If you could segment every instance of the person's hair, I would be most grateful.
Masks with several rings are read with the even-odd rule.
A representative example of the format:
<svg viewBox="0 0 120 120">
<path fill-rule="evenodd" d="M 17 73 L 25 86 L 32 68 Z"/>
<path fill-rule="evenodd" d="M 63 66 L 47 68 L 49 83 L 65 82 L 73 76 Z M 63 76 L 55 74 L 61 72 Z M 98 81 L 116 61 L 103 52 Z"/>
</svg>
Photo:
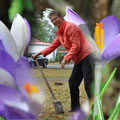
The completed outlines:
<svg viewBox="0 0 120 120">
<path fill-rule="evenodd" d="M 50 13 L 48 14 L 48 18 L 49 18 L 53 15 L 57 15 L 58 17 L 62 17 L 62 15 L 58 12 L 54 10 L 50 11 Z"/>
</svg>

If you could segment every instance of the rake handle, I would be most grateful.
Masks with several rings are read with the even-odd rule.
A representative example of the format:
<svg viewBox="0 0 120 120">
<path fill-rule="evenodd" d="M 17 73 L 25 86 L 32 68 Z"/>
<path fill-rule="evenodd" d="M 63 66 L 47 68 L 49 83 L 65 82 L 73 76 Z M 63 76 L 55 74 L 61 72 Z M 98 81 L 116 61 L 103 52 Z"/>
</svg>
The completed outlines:
<svg viewBox="0 0 120 120">
<path fill-rule="evenodd" d="M 37 65 L 37 66 L 39 69 L 44 80 L 50 92 L 50 93 L 56 102 L 56 98 L 53 92 L 53 91 L 50 86 L 46 78 L 44 73 L 37 60 L 36 58 L 35 61 Z"/>
</svg>

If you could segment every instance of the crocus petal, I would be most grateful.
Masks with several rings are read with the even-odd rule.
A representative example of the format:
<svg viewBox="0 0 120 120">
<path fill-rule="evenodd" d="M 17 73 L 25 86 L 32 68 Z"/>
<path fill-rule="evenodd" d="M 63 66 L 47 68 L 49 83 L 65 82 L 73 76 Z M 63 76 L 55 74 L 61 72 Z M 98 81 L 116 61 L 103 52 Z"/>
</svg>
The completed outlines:
<svg viewBox="0 0 120 120">
<path fill-rule="evenodd" d="M 95 42 L 90 35 L 86 34 L 85 35 L 85 36 L 87 39 L 91 44 L 92 48 L 95 53 L 97 61 L 98 60 L 99 60 L 101 55 L 99 49 L 96 44 Z"/>
<path fill-rule="evenodd" d="M 66 13 L 65 20 L 73 23 L 79 26 L 80 26 L 81 29 L 83 33 L 89 34 L 90 36 L 90 33 L 88 28 L 86 24 L 78 14 L 73 11 L 73 10 L 68 7 L 66 9 Z"/>
<path fill-rule="evenodd" d="M 38 114 L 40 114 L 43 106 L 40 104 L 33 101 L 32 100 L 31 98 L 30 101 L 30 105 L 29 103 L 30 111 L 33 115 L 38 116 Z"/>
<path fill-rule="evenodd" d="M 16 120 L 21 120 L 19 119 L 28 120 L 35 120 L 35 117 L 29 112 L 24 111 L 20 109 L 16 108 L 6 105 L 5 108 L 8 112 L 9 114 L 5 116 L 4 117 L 9 120 L 9 119 Z M 5 110 L 4 112 L 6 112 Z"/>
<path fill-rule="evenodd" d="M 27 119 L 34 120 L 35 118 L 31 113 L 24 111 L 14 107 L 9 106 L 5 104 L 0 100 L 0 116 L 2 116 L 4 118 L 9 120 L 12 119 L 18 120 L 19 119 Z"/>
<path fill-rule="evenodd" d="M 0 23 L 0 38 L 2 41 L 6 50 L 14 59 L 15 60 L 17 61 L 19 57 L 18 54 L 18 50 L 15 42 L 11 34 L 8 29 L 1 20 Z"/>
<path fill-rule="evenodd" d="M 24 20 L 18 13 L 14 19 L 13 24 L 12 22 L 11 33 L 16 43 L 18 50 L 18 52 L 19 56 L 23 56 L 25 48 L 26 48 L 27 38 L 27 28 Z"/>
<path fill-rule="evenodd" d="M 34 84 L 33 85 L 35 84 L 35 80 L 36 79 L 32 78 L 32 72 L 30 71 L 31 69 L 29 62 L 28 64 L 28 59 L 24 57 L 21 57 L 18 62 L 18 65 L 16 66 L 15 73 L 17 85 L 20 90 L 22 93 L 23 94 L 27 97 L 29 98 L 30 102 L 29 100 L 30 103 L 29 104 L 30 110 L 32 114 L 37 115 L 41 113 L 41 105 L 42 101 L 41 100 L 42 98 L 39 98 L 39 100 L 36 99 L 40 96 L 40 97 L 44 97 L 42 96 L 43 94 L 39 88 L 39 92 L 41 93 L 37 94 L 37 92 L 35 97 L 34 95 L 35 93 L 32 94 L 30 98 L 29 97 L 26 92 L 24 88 L 22 87 L 27 83 L 31 84 L 30 85 Z"/>
<path fill-rule="evenodd" d="M 1 101 L 0 102 L 0 116 L 4 116 L 2 117 L 8 116 L 8 112 L 5 107 L 4 103 Z"/>
<path fill-rule="evenodd" d="M 7 85 L 14 88 L 16 87 L 16 83 L 14 79 L 9 73 L 10 72 L 5 71 L 5 70 L 0 68 L 0 84 Z"/>
<path fill-rule="evenodd" d="M 32 78 L 32 72 L 30 71 L 31 69 L 30 65 L 27 58 L 23 57 L 21 57 L 17 63 L 15 70 L 15 77 L 17 85 L 20 89 L 22 93 L 26 95 L 26 93 L 24 89 L 23 88 L 23 87 L 27 82 L 32 84 L 35 80 Z"/>
<path fill-rule="evenodd" d="M 5 104 L 12 107 L 15 107 L 24 111 L 29 112 L 29 107 L 27 103 L 27 100 L 21 93 L 14 89 L 8 86 L 2 85 L 0 83 L 0 101 L 1 101 Z"/>
<path fill-rule="evenodd" d="M 81 110 L 77 111 L 76 110 L 75 114 L 73 114 L 70 116 L 70 120 L 86 120 L 86 118 L 85 113 Z"/>
<path fill-rule="evenodd" d="M 114 38 L 115 40 L 115 38 L 120 32 L 120 26 L 119 22 L 115 16 L 110 16 L 106 17 L 100 22 L 103 23 L 104 34 L 104 38 L 103 51 L 104 51 L 107 46 L 111 43 Z"/>
<path fill-rule="evenodd" d="M 0 41 L 0 68 L 4 69 L 5 70 L 11 74 L 12 76 L 13 78 L 14 76 L 14 68 L 16 64 L 13 58 L 6 52 L 1 40 Z"/>
<path fill-rule="evenodd" d="M 120 57 L 120 35 L 119 33 L 113 41 L 112 39 L 112 41 L 107 47 L 104 51 L 101 57 L 102 62 L 103 61 L 107 61 L 117 58 L 119 55 Z"/>
<path fill-rule="evenodd" d="M 31 35 L 31 31 L 30 26 L 27 20 L 24 18 L 25 24 L 26 22 L 27 32 L 27 36 L 28 40 L 27 38 L 26 48 L 27 47 L 30 41 Z"/>
<path fill-rule="evenodd" d="M 71 22 L 74 22 L 76 25 L 85 24 L 85 23 L 80 16 L 71 9 L 68 7 L 66 9 L 66 14 L 65 19 Z"/>
</svg>

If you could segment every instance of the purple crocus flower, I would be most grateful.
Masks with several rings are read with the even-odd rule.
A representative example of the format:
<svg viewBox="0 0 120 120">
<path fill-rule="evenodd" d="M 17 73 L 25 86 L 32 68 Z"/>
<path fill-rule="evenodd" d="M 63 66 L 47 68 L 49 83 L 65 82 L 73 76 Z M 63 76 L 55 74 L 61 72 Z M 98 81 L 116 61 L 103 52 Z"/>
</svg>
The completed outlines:
<svg viewBox="0 0 120 120">
<path fill-rule="evenodd" d="M 30 70 L 30 66 L 27 58 L 23 57 L 23 54 L 30 40 L 30 28 L 28 23 L 27 20 L 23 19 L 18 13 L 14 20 L 11 28 L 11 32 L 9 32 L 9 31 L 5 25 L 0 20 L 0 76 L 1 74 L 2 78 L 0 78 L 0 84 L 4 84 L 8 86 L 10 86 L 14 88 L 17 88 L 17 90 L 21 90 L 19 92 L 26 97 L 28 101 L 29 111 L 30 112 L 34 114 L 34 110 L 35 111 L 35 115 L 36 114 L 40 113 L 40 109 L 41 107 L 40 103 L 35 101 L 33 98 L 33 95 L 35 99 L 35 97 L 34 92 L 36 92 L 36 94 L 39 92 L 37 88 L 34 84 L 35 79 L 32 78 L 32 75 Z M 11 106 L 5 104 L 4 101 L 1 101 L 0 104 L 2 107 L 3 105 L 5 106 L 8 113 L 16 110 L 19 111 L 21 115 L 21 113 L 26 114 L 22 109 L 17 110 L 18 109 L 16 106 L 13 108 L 11 108 Z M 28 96 L 27 91 L 28 87 L 27 89 L 22 88 L 24 87 L 26 83 L 29 83 L 31 88 L 28 89 L 31 89 L 31 96 Z M 17 112 L 17 115 L 19 119 L 19 113 Z M 0 92 L 1 95 L 6 93 Z M 39 97 L 38 96 L 41 98 L 41 94 L 36 97 Z M 19 98 L 17 99 L 22 99 L 20 98 Z M 9 100 L 12 101 L 12 100 L 13 99 Z M 15 100 L 14 103 L 16 103 Z M 7 101 L 7 98 L 6 99 Z"/>
<path fill-rule="evenodd" d="M 97 53 L 100 57 L 102 62 L 103 61 L 107 62 L 118 57 L 119 55 L 120 57 L 120 24 L 116 17 L 114 16 L 107 16 L 109 17 L 105 17 L 102 21 L 101 19 L 100 23 L 103 23 L 104 37 L 104 41 L 102 53 L 101 55 L 100 52 L 95 42 L 94 41 L 94 40 L 89 34 L 86 29 L 84 32 L 83 30 L 83 32 L 88 40 L 90 40 L 90 41 L 97 52 Z M 80 17 L 80 16 L 69 8 L 67 8 L 66 13 L 66 20 L 72 22 L 76 24 L 76 25 L 85 24 L 85 23 Z"/>
<path fill-rule="evenodd" d="M 0 40 L 1 38 L 3 45 L 4 43 L 5 50 L 12 56 L 15 61 L 17 61 L 21 55 L 22 57 L 25 50 L 26 46 L 27 45 L 29 40 L 30 40 L 30 27 L 18 13 L 14 20 L 12 24 L 11 31 L 11 33 L 8 29 L 1 20 L 0 23 Z"/>
<path fill-rule="evenodd" d="M 120 24 L 116 17 L 114 16 L 107 16 L 109 17 L 105 17 L 102 21 L 101 19 L 100 23 L 103 23 L 104 37 L 104 41 L 103 46 L 102 53 L 100 53 L 99 49 L 96 44 L 94 40 L 89 34 L 86 29 L 84 32 L 82 29 L 82 31 L 86 37 L 90 42 L 93 47 L 93 48 L 95 51 L 97 56 L 99 60 L 100 60 L 97 65 L 96 63 L 95 72 L 95 92 L 94 109 L 94 117 L 96 114 L 96 93 L 99 93 L 100 84 L 101 76 L 102 72 L 101 74 L 103 68 L 106 63 L 113 59 L 118 58 L 116 57 L 120 56 Z M 77 25 L 82 24 L 84 24 L 83 20 L 81 20 L 80 16 L 76 15 L 78 14 L 76 13 L 69 8 L 67 8 L 66 13 L 66 20 L 74 23 Z"/>
<path fill-rule="evenodd" d="M 18 57 L 23 56 L 25 49 L 28 44 L 30 40 L 31 32 L 30 31 L 30 27 L 26 19 L 24 19 L 18 14 L 17 14 L 13 21 L 10 32 L 13 37 L 18 50 L 18 55 L 20 56 Z"/>
<path fill-rule="evenodd" d="M 2 75 L 3 76 L 4 76 L 1 80 L 0 78 L 0 83 L 3 84 L 19 89 L 24 96 L 26 96 L 29 102 L 29 104 L 28 102 L 30 109 L 29 107 L 30 112 L 34 114 L 35 115 L 39 114 L 41 111 L 41 104 L 43 100 L 42 101 L 43 97 L 43 94 L 41 90 L 38 90 L 41 92 L 38 94 L 33 93 L 31 96 L 28 96 L 28 95 L 24 88 L 23 87 L 27 82 L 31 84 L 32 85 L 34 85 L 35 79 L 33 79 L 32 75 L 30 70 L 31 70 L 29 62 L 28 64 L 28 59 L 24 57 L 20 57 L 20 58 L 16 63 L 13 59 L 5 50 L 3 45 L 1 41 L 0 43 L 0 48 L 2 48 L 2 50 L 0 50 L 0 60 L 2 61 L 0 65 L 1 70 L 3 70 Z M 10 74 L 9 75 L 6 79 L 5 81 L 4 79 L 6 76 L 6 74 Z M 2 94 L 4 94 L 3 91 Z M 39 98 L 39 103 L 38 101 Z M 1 75 L 1 71 L 0 73 Z M 5 59 L 7 60 L 4 60 Z M 7 61 L 8 60 L 10 61 Z"/>
<path fill-rule="evenodd" d="M 19 57 L 23 56 L 24 51 L 30 40 L 31 32 L 30 33 L 30 28 L 29 24 L 26 19 L 24 19 L 18 14 L 17 14 L 12 24 L 11 31 L 9 31 L 7 27 L 6 27 L 2 21 L 0 21 L 0 73 L 4 78 L 5 81 L 2 81 L 1 82 L 2 78 L 0 81 L 0 83 L 3 82 L 1 83 L 5 82 L 6 85 L 6 82 L 12 85 L 13 86 L 14 86 L 14 82 L 13 82 L 15 78 L 14 71 L 16 64 L 16 62 L 20 59 L 22 59 Z M 3 76 L 7 76 L 5 75 L 10 76 L 9 77 L 5 79 L 5 77 Z M 7 71 L 8 73 L 4 72 Z M 11 78 L 10 75 L 12 76 Z"/>
</svg>

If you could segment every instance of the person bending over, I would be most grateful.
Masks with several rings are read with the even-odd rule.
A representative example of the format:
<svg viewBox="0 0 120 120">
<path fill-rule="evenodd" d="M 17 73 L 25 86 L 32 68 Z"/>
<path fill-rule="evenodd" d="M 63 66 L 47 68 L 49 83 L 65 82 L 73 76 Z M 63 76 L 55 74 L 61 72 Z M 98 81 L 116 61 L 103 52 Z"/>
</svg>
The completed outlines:
<svg viewBox="0 0 120 120">
<path fill-rule="evenodd" d="M 32 57 L 35 59 L 38 55 L 43 54 L 41 55 L 45 56 L 49 54 L 61 45 L 63 45 L 67 52 L 67 53 L 64 57 L 61 63 L 61 68 L 64 68 L 66 62 L 74 61 L 74 66 L 71 75 L 69 79 L 69 86 L 71 98 L 71 110 L 70 108 L 69 112 L 74 112 L 79 109 L 80 109 L 79 92 L 79 87 L 83 79 L 84 79 L 84 82 L 85 90 L 89 99 L 91 99 L 92 98 L 91 87 L 92 82 L 94 82 L 94 61 L 93 54 L 94 52 L 90 44 L 86 38 L 85 37 L 80 28 L 76 25 L 75 24 L 64 20 L 63 16 L 58 12 L 54 10 L 52 10 L 49 14 L 48 16 L 51 21 L 53 24 L 53 25 L 57 27 L 56 37 L 50 46 L 43 50 L 38 53 L 34 54 Z"/>
</svg>

